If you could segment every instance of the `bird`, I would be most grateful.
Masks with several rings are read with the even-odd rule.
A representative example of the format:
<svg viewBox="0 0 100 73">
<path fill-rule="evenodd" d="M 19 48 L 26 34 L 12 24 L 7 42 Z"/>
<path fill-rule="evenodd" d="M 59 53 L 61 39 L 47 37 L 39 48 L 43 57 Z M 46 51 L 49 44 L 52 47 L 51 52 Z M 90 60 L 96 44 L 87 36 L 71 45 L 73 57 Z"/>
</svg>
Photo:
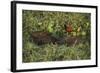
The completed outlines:
<svg viewBox="0 0 100 73">
<path fill-rule="evenodd" d="M 66 32 L 72 32 L 72 27 L 69 23 L 66 27 Z"/>
<path fill-rule="evenodd" d="M 72 24 L 69 23 L 64 25 L 65 29 L 66 32 L 64 32 L 68 34 L 64 36 L 64 40 L 65 40 L 68 46 L 70 46 L 74 45 L 79 44 L 81 39 L 80 38 L 80 37 L 76 35 L 77 36 L 73 36 L 72 33 L 73 32 L 77 32 L 78 34 L 81 30 L 81 26 L 77 27 L 76 30 L 73 30 L 73 28 Z"/>
<path fill-rule="evenodd" d="M 73 24 L 68 24 L 64 25 L 65 29 L 63 29 L 67 32 L 64 32 L 69 34 L 67 35 L 62 35 L 64 36 L 57 38 L 59 37 L 51 36 L 53 35 L 49 32 L 45 31 L 36 31 L 32 32 L 31 36 L 32 40 L 32 42 L 33 42 L 38 45 L 42 45 L 51 43 L 60 45 L 65 44 L 67 44 L 69 46 L 73 45 L 74 43 L 74 45 L 78 43 L 79 43 L 80 39 L 79 37 L 75 36 L 71 36 L 71 32 L 73 32 L 74 31 L 72 25 Z M 81 28 L 82 27 L 78 27 L 77 30 L 77 32 L 80 32 Z"/>
<path fill-rule="evenodd" d="M 67 34 L 67 36 L 71 36 L 71 32 L 73 32 L 72 24 L 69 23 L 64 25 L 65 31 Z"/>
</svg>

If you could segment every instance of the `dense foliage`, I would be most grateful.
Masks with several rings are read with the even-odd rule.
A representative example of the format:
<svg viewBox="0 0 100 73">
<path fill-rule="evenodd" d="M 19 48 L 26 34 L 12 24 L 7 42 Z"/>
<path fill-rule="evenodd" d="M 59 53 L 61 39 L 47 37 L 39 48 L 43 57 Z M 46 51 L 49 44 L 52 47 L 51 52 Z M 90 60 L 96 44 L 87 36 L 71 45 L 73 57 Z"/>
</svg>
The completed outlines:
<svg viewBox="0 0 100 73">
<path fill-rule="evenodd" d="M 91 52 L 90 45 L 90 26 L 91 14 L 89 13 L 83 13 L 67 12 L 58 12 L 42 11 L 35 11 L 27 10 L 23 10 L 22 14 L 23 30 L 23 62 L 35 62 L 48 61 L 52 61 L 69 60 L 77 60 L 90 59 L 91 55 L 90 50 Z M 83 39 L 82 41 L 86 42 L 83 44 L 83 42 L 79 44 L 73 46 L 67 46 L 67 44 L 60 45 L 51 43 L 49 44 L 45 44 L 41 46 L 36 45 L 35 43 L 30 41 L 32 39 L 31 36 L 32 32 L 36 32 L 34 31 L 47 31 L 45 32 L 51 33 L 52 36 L 57 37 L 61 37 L 65 35 L 67 35 L 71 37 L 73 36 L 74 37 L 78 36 L 79 37 L 85 37 L 84 41 Z M 68 25 L 67 24 L 73 25 L 72 26 L 73 31 L 69 34 L 66 33 L 64 25 Z M 80 30 L 80 31 L 77 30 L 81 29 Z"/>
</svg>

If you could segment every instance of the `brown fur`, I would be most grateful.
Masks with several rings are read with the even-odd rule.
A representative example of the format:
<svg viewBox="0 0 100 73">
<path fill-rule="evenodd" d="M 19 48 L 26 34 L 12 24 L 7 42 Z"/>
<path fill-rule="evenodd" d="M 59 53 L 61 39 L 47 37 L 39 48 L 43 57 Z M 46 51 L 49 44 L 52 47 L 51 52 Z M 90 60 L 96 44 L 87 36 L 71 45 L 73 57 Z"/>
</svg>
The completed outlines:
<svg viewBox="0 0 100 73">
<path fill-rule="evenodd" d="M 68 46 L 72 46 L 77 44 L 80 43 L 80 38 L 78 37 L 71 37 L 63 36 L 65 37 L 56 38 L 52 36 L 51 35 L 51 34 L 47 32 L 37 31 L 32 33 L 32 37 L 31 37 L 34 43 L 38 44 L 36 45 L 41 45 L 51 43 L 55 44 L 55 43 L 60 45 L 61 44 L 67 44 Z"/>
</svg>

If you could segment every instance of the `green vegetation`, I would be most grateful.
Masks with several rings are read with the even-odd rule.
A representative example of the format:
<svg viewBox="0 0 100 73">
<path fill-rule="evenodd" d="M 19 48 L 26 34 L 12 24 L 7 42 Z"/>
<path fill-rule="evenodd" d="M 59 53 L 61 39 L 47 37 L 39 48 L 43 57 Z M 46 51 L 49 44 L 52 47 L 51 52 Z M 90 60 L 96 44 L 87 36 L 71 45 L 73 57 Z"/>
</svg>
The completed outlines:
<svg viewBox="0 0 100 73">
<path fill-rule="evenodd" d="M 37 46 L 31 43 L 27 42 L 28 43 L 24 46 L 26 47 L 28 47 L 23 50 L 23 62 L 34 62 L 49 61 L 56 61 L 71 60 L 79 60 L 90 59 L 90 48 L 88 44 L 87 44 L 82 45 L 84 44 L 80 44 L 74 47 L 73 46 L 71 47 L 67 47 L 65 44 L 63 45 L 58 46 L 60 45 L 47 44 L 42 46 Z"/>
<path fill-rule="evenodd" d="M 27 10 L 23 10 L 22 14 L 23 30 L 23 62 L 34 62 L 51 61 L 55 61 L 72 60 L 84 60 L 89 59 L 91 58 L 90 39 L 90 21 L 91 15 L 90 13 L 86 13 L 64 12 L 58 12 L 42 11 L 35 11 Z M 57 44 L 49 43 L 42 45 L 38 45 L 33 41 L 32 43 L 32 38 L 31 36 L 32 32 L 36 32 L 34 31 L 39 31 L 44 32 L 44 31 L 49 33 L 53 36 L 59 38 L 60 36 L 60 38 L 66 35 L 67 35 L 66 37 L 67 39 L 67 36 L 74 37 L 83 38 L 81 37 L 85 38 L 80 40 L 83 41 L 78 43 L 80 44 L 75 44 L 71 46 L 66 45 L 69 43 L 65 43 L 61 45 Z M 66 24 L 71 24 L 72 26 L 73 31 L 69 34 L 67 34 L 65 29 L 64 25 L 68 25 Z"/>
</svg>

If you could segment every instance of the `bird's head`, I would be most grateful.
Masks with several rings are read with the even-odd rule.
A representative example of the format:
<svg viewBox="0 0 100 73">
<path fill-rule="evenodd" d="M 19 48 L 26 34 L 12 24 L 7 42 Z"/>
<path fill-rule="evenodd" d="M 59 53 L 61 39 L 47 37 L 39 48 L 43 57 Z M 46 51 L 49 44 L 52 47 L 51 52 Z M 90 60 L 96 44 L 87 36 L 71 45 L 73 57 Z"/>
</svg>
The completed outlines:
<svg viewBox="0 0 100 73">
<path fill-rule="evenodd" d="M 66 32 L 72 32 L 73 31 L 72 24 L 70 23 L 66 24 L 64 26 Z"/>
</svg>

